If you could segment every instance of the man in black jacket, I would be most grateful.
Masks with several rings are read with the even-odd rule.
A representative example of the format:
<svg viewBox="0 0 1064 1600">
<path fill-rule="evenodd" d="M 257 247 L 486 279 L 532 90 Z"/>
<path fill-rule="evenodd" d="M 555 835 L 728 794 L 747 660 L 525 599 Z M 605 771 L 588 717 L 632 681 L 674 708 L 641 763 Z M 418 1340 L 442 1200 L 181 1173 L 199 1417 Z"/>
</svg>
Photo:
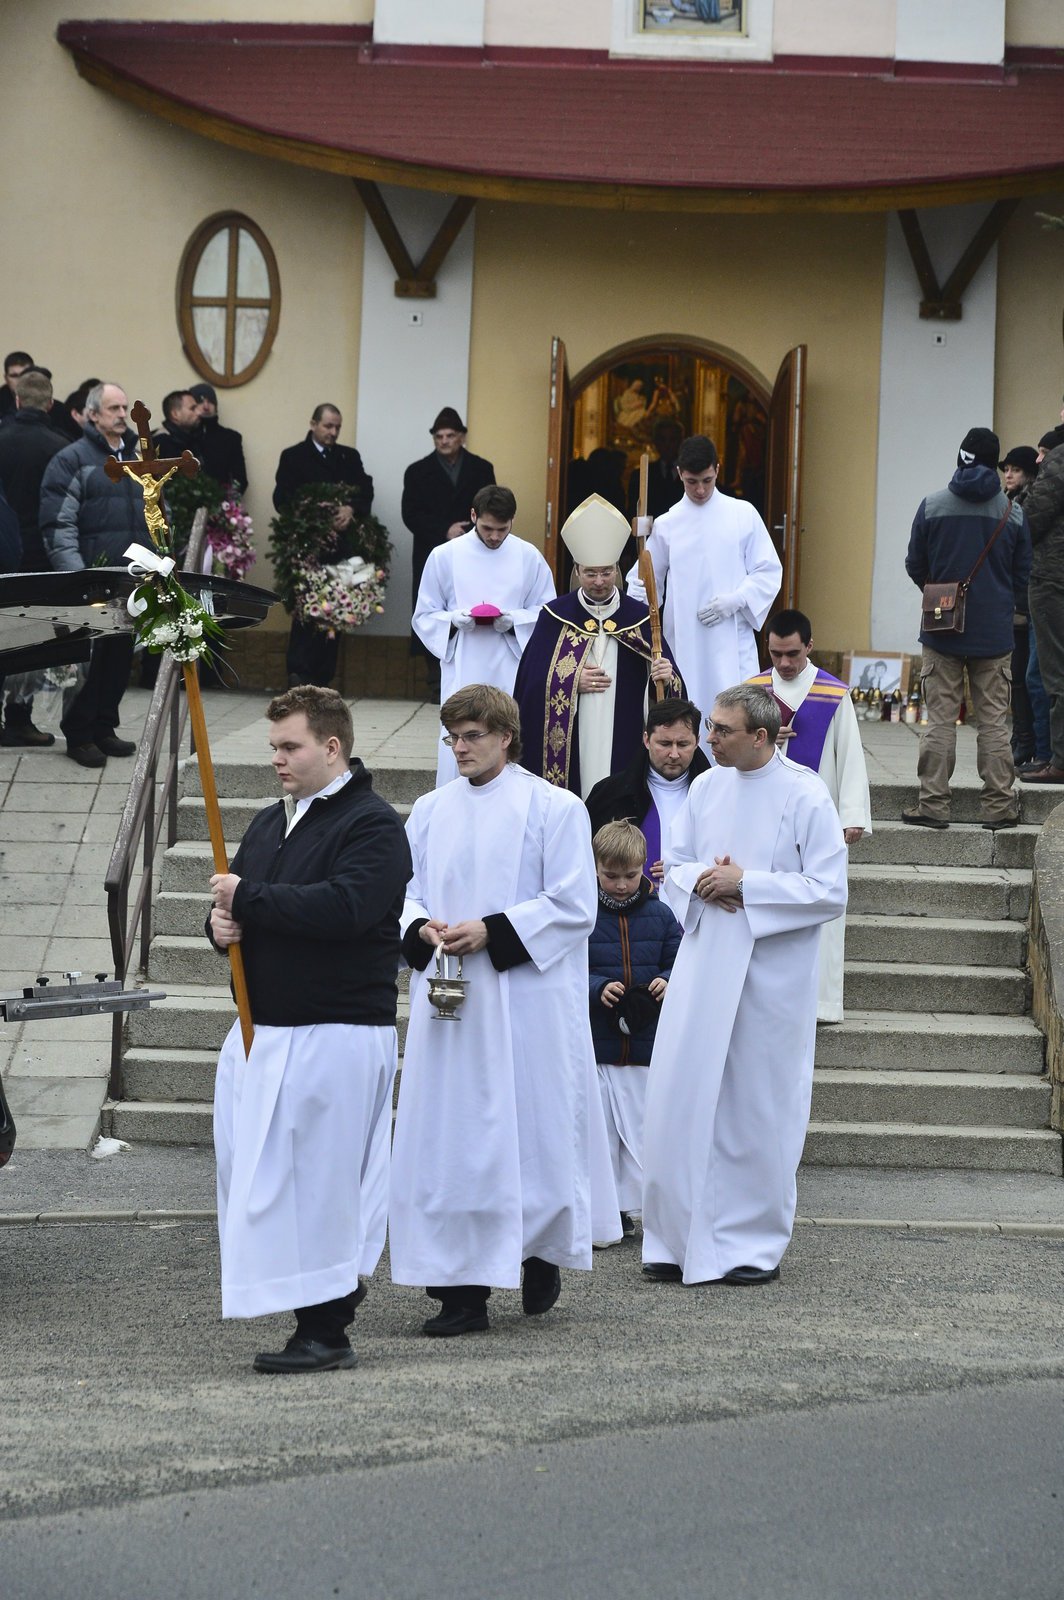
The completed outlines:
<svg viewBox="0 0 1064 1600">
<path fill-rule="evenodd" d="M 961 442 L 955 471 L 948 486 L 924 498 L 914 518 L 905 565 L 913 584 L 971 582 L 962 633 L 921 629 L 921 679 L 929 720 L 921 734 L 918 770 L 920 789 L 917 806 L 900 814 L 904 823 L 939 829 L 949 826 L 951 801 L 950 780 L 955 766 L 956 724 L 967 678 L 977 730 L 977 769 L 982 782 L 982 826 L 990 831 L 1017 826 L 1019 810 L 1013 788 L 1015 773 L 1008 722 L 1014 613 L 1023 600 L 1031 569 L 1031 540 L 1023 508 L 1007 499 L 998 478 L 999 440 L 989 428 L 972 428 Z"/>
<path fill-rule="evenodd" d="M 471 505 L 478 490 L 496 483 L 493 464 L 465 449 L 466 428 L 455 407 L 443 407 L 430 427 L 434 448 L 429 455 L 411 464 L 405 471 L 401 510 L 402 520 L 413 536 L 412 559 L 412 612 L 416 607 L 422 576 L 431 550 L 471 529 Z M 429 655 L 428 677 L 430 686 L 439 687 L 439 663 Z M 418 637 L 411 633 L 411 654 L 430 655 Z"/>
<path fill-rule="evenodd" d="M 664 876 L 663 859 L 672 820 L 686 798 L 690 782 L 709 768 L 709 761 L 700 746 L 701 712 L 690 700 L 669 698 L 649 704 L 641 751 L 626 768 L 599 781 L 586 798 L 593 836 L 608 821 L 630 820 L 642 830 L 648 849 L 646 874 L 659 886 Z"/>
<path fill-rule="evenodd" d="M 186 449 L 202 461 L 202 431 L 200 425 L 198 403 L 189 389 L 180 389 L 169 392 L 162 401 L 163 426 L 153 434 L 153 442 L 160 457 L 168 459 L 181 456 Z"/>
<path fill-rule="evenodd" d="M 125 566 L 125 551 L 131 542 L 145 543 L 144 496 L 127 475 L 113 483 L 104 471 L 108 456 L 131 461 L 137 457 L 137 437 L 127 425 L 128 406 L 126 393 L 115 383 L 100 383 L 86 395 L 83 437 L 56 454 L 48 464 L 41 487 L 40 531 L 52 568 L 77 571 L 98 564 Z M 80 765 L 92 768 L 105 766 L 107 758 L 132 756 L 137 745 L 117 736 L 120 703 L 129 682 L 133 651 L 133 634 L 121 632 L 94 643 L 86 682 L 64 714 L 61 726 L 67 745 L 66 754 Z"/>
<path fill-rule="evenodd" d="M 221 425 L 218 413 L 217 395 L 213 386 L 207 383 L 199 383 L 191 386 L 189 393 L 196 399 L 201 430 L 200 451 L 203 470 L 223 486 L 232 486 L 240 495 L 246 491 L 248 481 L 241 434 L 235 430 Z"/>
<path fill-rule="evenodd" d="M 295 1308 L 296 1331 L 282 1351 L 260 1353 L 253 1364 L 260 1373 L 302 1373 L 355 1365 L 346 1331 L 365 1292 L 358 1275 L 372 1275 L 384 1246 L 393 1078 L 397 1067 L 396 978 L 400 949 L 399 918 L 412 865 L 406 837 L 397 813 L 375 794 L 363 763 L 350 760 L 354 733 L 347 704 L 332 690 L 303 685 L 273 700 L 267 709 L 274 766 L 285 798 L 253 819 L 228 874 L 213 876 L 208 934 L 217 949 L 241 943 L 255 1028 L 252 1060 L 245 1062 L 239 1021 L 234 1023 L 220 1055 L 214 1096 L 223 1317 L 252 1317 Z"/>
<path fill-rule="evenodd" d="M 52 387 L 49 379 L 31 369 L 18 378 L 15 389 L 15 412 L 0 432 L 0 483 L 17 517 L 22 545 L 16 571 L 41 572 L 50 568 L 38 528 L 42 480 L 50 460 L 67 446 L 68 440 L 50 426 Z M 45 747 L 55 745 L 55 736 L 36 727 L 32 722 L 33 698 L 7 698 L 0 744 L 7 747 Z M 0 700 L 4 682 L 0 678 Z"/>
<path fill-rule="evenodd" d="M 338 407 L 325 402 L 315 407 L 306 440 L 281 452 L 273 497 L 274 508 L 279 511 L 307 484 L 339 484 L 347 486 L 350 492 L 334 518 L 333 528 L 342 534 L 359 514 L 368 514 L 373 504 L 373 480 L 365 471 L 358 450 L 337 443 L 343 419 Z M 288 687 L 309 683 L 328 687 L 335 673 L 339 647 L 339 637 L 305 625 L 293 615 L 287 657 Z"/>
</svg>

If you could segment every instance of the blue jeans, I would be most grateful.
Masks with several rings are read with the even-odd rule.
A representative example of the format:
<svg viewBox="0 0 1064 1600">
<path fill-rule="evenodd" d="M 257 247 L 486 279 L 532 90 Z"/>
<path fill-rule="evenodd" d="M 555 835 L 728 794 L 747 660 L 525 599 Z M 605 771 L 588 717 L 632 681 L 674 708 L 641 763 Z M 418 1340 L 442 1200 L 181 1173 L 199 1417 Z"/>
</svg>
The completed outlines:
<svg viewBox="0 0 1064 1600">
<path fill-rule="evenodd" d="M 1049 762 L 1052 753 L 1050 732 L 1049 699 L 1044 687 L 1039 666 L 1036 642 L 1033 625 L 1030 629 L 1030 650 L 1026 678 L 1026 682 L 1034 726 L 1035 748 L 1035 759 Z"/>
</svg>

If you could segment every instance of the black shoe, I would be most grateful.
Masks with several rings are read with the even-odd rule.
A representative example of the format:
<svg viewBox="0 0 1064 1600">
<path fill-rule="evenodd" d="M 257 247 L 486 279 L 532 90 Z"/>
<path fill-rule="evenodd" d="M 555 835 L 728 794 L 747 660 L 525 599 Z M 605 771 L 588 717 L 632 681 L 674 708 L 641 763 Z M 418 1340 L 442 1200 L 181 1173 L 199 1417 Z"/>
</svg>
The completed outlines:
<svg viewBox="0 0 1064 1600">
<path fill-rule="evenodd" d="M 107 758 L 104 752 L 93 742 L 73 746 L 68 743 L 65 754 L 79 765 L 88 768 L 103 768 L 106 764 Z"/>
<path fill-rule="evenodd" d="M 0 734 L 0 746 L 9 747 L 51 747 L 56 743 L 54 735 L 38 728 L 30 721 L 11 723 L 10 720 Z"/>
<path fill-rule="evenodd" d="M 739 1266 L 724 1274 L 720 1281 L 727 1284 L 740 1285 L 761 1285 L 775 1280 L 780 1277 L 780 1269 L 778 1265 L 770 1269 L 761 1269 L 750 1266 Z"/>
<path fill-rule="evenodd" d="M 536 1257 L 528 1257 L 523 1264 L 522 1293 L 522 1304 L 525 1315 L 539 1315 L 549 1310 L 558 1300 L 561 1290 L 561 1276 L 559 1267 Z"/>
<path fill-rule="evenodd" d="M 329 1345 L 297 1334 L 290 1339 L 284 1349 L 278 1352 L 260 1352 L 253 1360 L 254 1371 L 271 1374 L 294 1374 L 351 1368 L 357 1364 L 355 1354 L 348 1344 L 340 1346 Z"/>
<path fill-rule="evenodd" d="M 942 831 L 950 826 L 948 820 L 932 817 L 919 811 L 902 811 L 901 816 L 902 823 L 926 827 Z"/>
<path fill-rule="evenodd" d="M 488 1331 L 490 1327 L 486 1306 L 467 1307 L 458 1305 L 444 1306 L 440 1313 L 424 1322 L 422 1332 L 431 1337 L 451 1337 L 471 1332 Z"/>
<path fill-rule="evenodd" d="M 683 1282 L 683 1268 L 676 1264 L 668 1262 L 652 1262 L 642 1264 L 642 1276 L 651 1282 Z"/>
<path fill-rule="evenodd" d="M 122 757 L 128 757 L 133 755 L 137 749 L 136 742 L 122 739 L 113 734 L 100 737 L 95 741 L 97 748 L 103 752 L 105 756 Z"/>
<path fill-rule="evenodd" d="M 1064 769 L 1051 765 L 1047 765 L 1038 770 L 1021 774 L 1021 781 L 1028 783 L 1040 783 L 1056 785 L 1064 784 Z"/>
<path fill-rule="evenodd" d="M 1017 827 L 1020 821 L 1019 816 L 1014 814 L 1006 817 L 984 820 L 981 825 L 986 831 L 997 831 Z"/>
<path fill-rule="evenodd" d="M 629 1238 L 634 1237 L 637 1231 L 635 1221 L 629 1213 L 622 1211 L 620 1214 L 620 1219 L 623 1238 Z"/>
<path fill-rule="evenodd" d="M 1017 775 L 1021 777 L 1028 776 L 1032 773 L 1043 771 L 1050 763 L 1049 759 L 1032 758 L 1032 759 L 1016 766 Z"/>
</svg>

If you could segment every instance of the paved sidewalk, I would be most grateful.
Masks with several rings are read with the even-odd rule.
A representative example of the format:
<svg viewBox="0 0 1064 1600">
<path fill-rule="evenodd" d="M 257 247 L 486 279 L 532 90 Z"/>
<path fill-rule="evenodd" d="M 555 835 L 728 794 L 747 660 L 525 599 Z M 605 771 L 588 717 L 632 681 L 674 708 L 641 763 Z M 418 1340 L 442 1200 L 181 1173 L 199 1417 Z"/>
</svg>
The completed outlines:
<svg viewBox="0 0 1064 1600">
<path fill-rule="evenodd" d="M 64 971 L 113 972 L 103 884 L 121 811 L 127 797 L 132 760 L 112 758 L 100 771 L 86 769 L 67 759 L 61 737 L 52 750 L 0 750 L 0 900 L 5 910 L 0 936 L 0 989 L 16 989 L 43 972 L 59 982 Z M 17 1125 L 19 1150 L 86 1149 L 96 1136 L 109 1070 L 111 1019 L 103 1015 L 0 1027 L 0 1071 Z M 384 700 L 353 702 L 357 751 L 372 767 L 375 757 L 434 764 L 438 721 L 436 706 Z M 203 697 L 214 759 L 268 759 L 267 733 L 263 715 L 269 696 L 245 691 L 210 691 Z M 139 739 L 150 702 L 148 690 L 130 689 L 123 698 L 122 736 Z"/>
</svg>

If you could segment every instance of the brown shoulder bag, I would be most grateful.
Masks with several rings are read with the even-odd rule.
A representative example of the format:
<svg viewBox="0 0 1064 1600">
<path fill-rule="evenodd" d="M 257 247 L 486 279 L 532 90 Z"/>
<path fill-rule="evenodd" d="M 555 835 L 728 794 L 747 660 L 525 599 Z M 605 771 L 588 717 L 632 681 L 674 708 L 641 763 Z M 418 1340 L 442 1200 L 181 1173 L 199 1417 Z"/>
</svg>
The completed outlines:
<svg viewBox="0 0 1064 1600">
<path fill-rule="evenodd" d="M 928 582 L 923 586 L 922 597 L 921 631 L 927 633 L 945 633 L 960 634 L 964 632 L 967 595 L 973 580 L 1011 515 L 1012 507 L 1011 501 L 967 578 L 959 582 L 941 583 Z"/>
</svg>

